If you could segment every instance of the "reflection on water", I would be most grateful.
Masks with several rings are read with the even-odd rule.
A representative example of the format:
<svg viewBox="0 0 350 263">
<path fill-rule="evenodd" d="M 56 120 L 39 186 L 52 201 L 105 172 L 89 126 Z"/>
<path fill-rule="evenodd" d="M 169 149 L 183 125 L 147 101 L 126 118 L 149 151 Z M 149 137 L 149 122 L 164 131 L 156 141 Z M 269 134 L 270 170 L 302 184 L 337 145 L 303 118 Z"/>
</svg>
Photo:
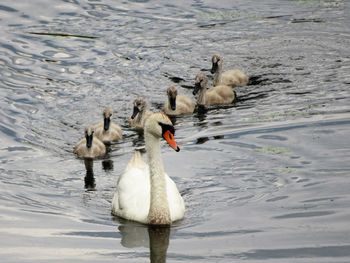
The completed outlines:
<svg viewBox="0 0 350 263">
<path fill-rule="evenodd" d="M 95 190 L 96 186 L 94 172 L 93 168 L 94 164 L 94 162 L 98 162 L 100 160 L 94 160 L 90 158 L 86 158 L 85 157 L 84 162 L 86 173 L 85 178 L 84 176 L 85 187 L 88 191 L 92 191 Z M 113 171 L 113 160 L 109 159 L 104 159 L 101 161 L 102 167 L 102 168 L 105 172 L 109 172 Z"/>
<path fill-rule="evenodd" d="M 105 159 L 107 160 L 102 160 L 102 167 L 104 171 L 113 171 L 113 160 L 109 159 Z"/>
<path fill-rule="evenodd" d="M 122 235 L 121 239 L 121 243 L 124 247 L 129 248 L 145 247 L 149 247 L 150 259 L 150 263 L 162 263 L 166 262 L 167 251 L 169 244 L 169 240 L 171 229 L 169 226 L 147 226 L 125 221 L 125 224 L 119 226 L 118 229 Z"/>
<path fill-rule="evenodd" d="M 87 159 L 84 159 L 84 163 L 86 171 L 86 176 L 84 177 L 85 187 L 88 191 L 94 191 L 96 186 L 95 181 L 93 169 L 93 159 L 89 158 L 85 158 Z"/>
<path fill-rule="evenodd" d="M 150 244 L 150 259 L 151 263 L 162 263 L 166 262 L 167 248 L 168 250 L 169 243 L 170 227 L 164 226 L 149 226 L 148 229 Z"/>
</svg>

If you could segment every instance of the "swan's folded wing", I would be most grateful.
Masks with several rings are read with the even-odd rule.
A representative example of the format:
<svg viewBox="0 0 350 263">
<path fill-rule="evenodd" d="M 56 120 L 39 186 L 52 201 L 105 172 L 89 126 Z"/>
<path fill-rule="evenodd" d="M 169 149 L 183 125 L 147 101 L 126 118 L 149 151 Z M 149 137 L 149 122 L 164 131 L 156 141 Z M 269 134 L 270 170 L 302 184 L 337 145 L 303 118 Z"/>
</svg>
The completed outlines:
<svg viewBox="0 0 350 263">
<path fill-rule="evenodd" d="M 184 216 L 185 210 L 185 206 L 184 201 L 178 190 L 176 185 L 174 181 L 166 174 L 167 190 L 167 194 L 171 219 L 172 221 L 176 221 L 182 219 Z"/>
<path fill-rule="evenodd" d="M 113 198 L 112 207 L 112 213 L 127 219 L 142 222 L 147 223 L 150 204 L 150 182 L 149 169 L 147 164 L 143 161 L 139 152 L 135 152 L 134 156 L 132 158 L 129 162 L 124 173 L 120 177 L 118 181 L 117 188 L 117 192 Z"/>
</svg>

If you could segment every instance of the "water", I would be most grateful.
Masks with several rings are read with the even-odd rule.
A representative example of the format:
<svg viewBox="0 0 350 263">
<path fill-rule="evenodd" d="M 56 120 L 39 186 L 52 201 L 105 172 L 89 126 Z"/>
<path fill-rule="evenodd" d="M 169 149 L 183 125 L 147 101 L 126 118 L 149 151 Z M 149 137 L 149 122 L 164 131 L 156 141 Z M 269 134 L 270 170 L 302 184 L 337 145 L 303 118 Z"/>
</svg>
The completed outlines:
<svg viewBox="0 0 350 263">
<path fill-rule="evenodd" d="M 177 1 L 171 4 L 160 1 L 49 1 L 3 1 L 0 5 L 0 141 L 0 256 L 4 262 L 147 262 L 226 262 L 350 262 L 350 228 L 348 222 L 350 214 L 350 143 L 349 139 L 350 123 L 350 57 L 349 4 L 345 1 L 289 1 L 285 0 L 247 1 Z M 165 99 L 165 88 L 175 82 L 181 92 L 190 96 L 195 74 L 201 70 L 209 74 L 210 57 L 215 51 L 224 55 L 226 69 L 238 67 L 254 77 L 252 85 L 236 89 L 241 100 L 234 105 L 176 119 L 176 137 L 182 149 L 178 154 L 167 147 L 162 148 L 167 173 L 173 178 L 184 197 L 187 207 L 185 219 L 169 228 L 151 228 L 112 217 L 110 210 L 117 179 L 122 172 L 135 147 L 144 144 L 141 138 L 127 127 L 126 120 L 132 113 L 131 102 L 138 95 L 146 96 L 153 110 L 159 109 Z M 122 125 L 125 133 L 124 141 L 111 146 L 105 159 L 87 163 L 72 155 L 72 147 L 81 138 L 86 125 L 100 120 L 104 105 L 111 105 L 115 111 L 114 121 Z M 49 35 L 32 33 L 54 33 Z"/>
</svg>

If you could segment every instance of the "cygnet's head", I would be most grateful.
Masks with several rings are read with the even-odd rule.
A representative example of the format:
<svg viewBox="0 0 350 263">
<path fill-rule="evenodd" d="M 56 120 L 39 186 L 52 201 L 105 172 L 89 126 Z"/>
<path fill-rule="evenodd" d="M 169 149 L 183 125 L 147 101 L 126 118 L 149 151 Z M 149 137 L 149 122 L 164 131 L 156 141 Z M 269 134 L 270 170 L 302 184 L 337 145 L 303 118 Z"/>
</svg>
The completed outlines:
<svg viewBox="0 0 350 263">
<path fill-rule="evenodd" d="M 195 78 L 195 87 L 193 91 L 193 95 L 195 95 L 197 94 L 199 90 L 204 89 L 207 87 L 208 78 L 207 77 L 204 73 L 201 72 L 197 74 Z"/>
<path fill-rule="evenodd" d="M 86 146 L 88 148 L 90 148 L 92 145 L 94 131 L 93 127 L 89 126 L 90 127 L 86 127 L 85 130 Z"/>
<path fill-rule="evenodd" d="M 167 89 L 167 93 L 170 106 L 172 110 L 176 110 L 176 104 L 177 90 L 175 86 L 171 86 Z"/>
<path fill-rule="evenodd" d="M 112 108 L 108 107 L 106 107 L 103 112 L 104 122 L 104 130 L 107 131 L 109 129 L 110 125 L 111 117 L 113 112 Z"/>
<path fill-rule="evenodd" d="M 134 100 L 133 105 L 133 112 L 131 118 L 132 119 L 134 119 L 137 115 L 138 114 L 141 112 L 142 112 L 146 109 L 147 105 L 146 101 L 142 98 L 138 98 Z"/>
<path fill-rule="evenodd" d="M 212 64 L 211 73 L 213 74 L 218 71 L 219 67 L 221 66 L 223 61 L 220 55 L 218 54 L 214 54 L 212 57 Z"/>
<path fill-rule="evenodd" d="M 172 147 L 176 152 L 180 151 L 180 149 L 177 145 L 174 135 L 175 134 L 175 130 L 173 125 L 170 119 L 163 113 L 159 112 L 160 113 L 154 113 L 148 117 L 145 123 L 144 134 L 145 132 L 145 137 L 146 139 L 148 133 L 156 138 L 162 138 L 166 140 L 170 147 Z"/>
</svg>

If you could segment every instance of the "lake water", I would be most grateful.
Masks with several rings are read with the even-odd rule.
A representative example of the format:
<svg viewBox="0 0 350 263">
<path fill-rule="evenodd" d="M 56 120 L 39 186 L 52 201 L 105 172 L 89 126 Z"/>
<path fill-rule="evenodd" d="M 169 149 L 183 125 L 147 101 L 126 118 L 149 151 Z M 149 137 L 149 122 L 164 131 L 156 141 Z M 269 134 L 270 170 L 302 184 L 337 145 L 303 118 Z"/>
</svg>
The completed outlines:
<svg viewBox="0 0 350 263">
<path fill-rule="evenodd" d="M 17 1 L 3 0 L 0 4 L 0 215 L 0 258 L 4 262 L 191 262 L 350 262 L 350 257 L 350 33 L 350 6 L 347 0 L 273 0 L 171 1 L 54 0 Z M 187 209 L 184 220 L 176 223 L 170 228 L 150 228 L 113 217 L 109 211 L 117 180 L 123 171 L 135 147 L 143 146 L 143 139 L 127 127 L 126 119 L 132 114 L 132 101 L 139 95 L 146 97 L 152 110 L 158 110 L 166 98 L 165 89 L 175 82 L 180 92 L 191 96 L 194 77 L 200 70 L 209 75 L 211 54 L 218 52 L 223 55 L 226 69 L 238 67 L 254 78 L 250 86 L 237 88 L 239 100 L 235 105 L 209 109 L 206 113 L 177 118 L 175 122 L 176 137 L 181 149 L 178 154 L 164 145 L 163 154 L 166 170 L 176 183 L 185 200 Z M 114 108 L 113 120 L 123 126 L 125 137 L 122 142 L 110 145 L 108 157 L 90 163 L 77 159 L 72 152 L 73 145 L 82 137 L 85 125 L 100 121 L 102 110 L 107 104 Z"/>
</svg>

